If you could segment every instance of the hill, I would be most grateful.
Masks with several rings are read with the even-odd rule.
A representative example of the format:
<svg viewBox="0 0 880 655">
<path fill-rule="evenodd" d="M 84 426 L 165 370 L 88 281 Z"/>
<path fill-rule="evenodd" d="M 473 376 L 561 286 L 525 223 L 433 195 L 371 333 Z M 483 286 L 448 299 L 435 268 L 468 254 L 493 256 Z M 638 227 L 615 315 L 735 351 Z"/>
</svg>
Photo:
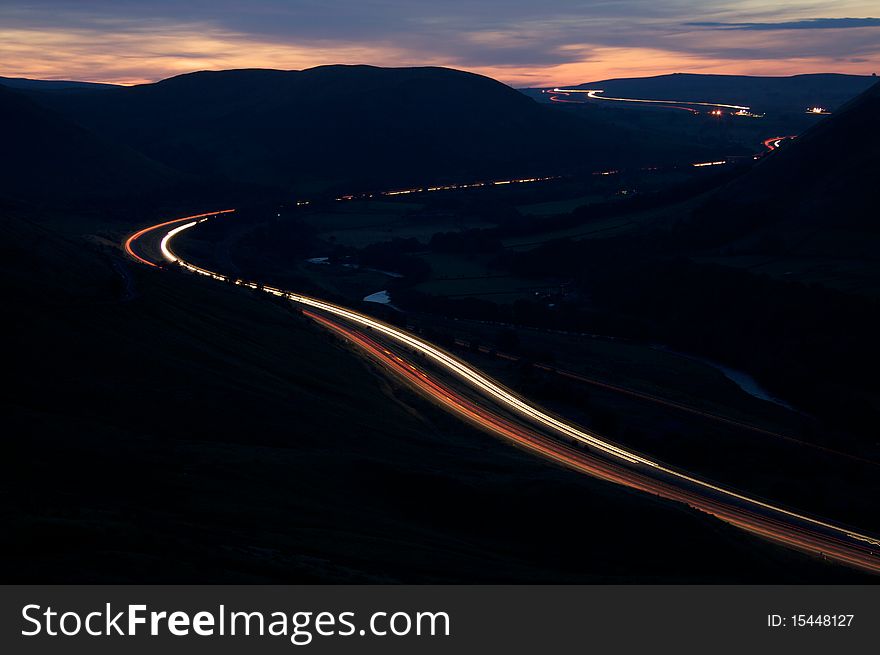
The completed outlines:
<svg viewBox="0 0 880 655">
<path fill-rule="evenodd" d="M 718 198 L 725 202 L 734 202 L 744 210 L 754 214 L 760 206 L 760 214 L 768 220 L 791 223 L 848 226 L 877 227 L 875 182 L 880 174 L 880 84 L 876 84 L 797 139 L 761 161 L 748 173 L 720 192 Z"/>
<path fill-rule="evenodd" d="M 877 257 L 880 240 L 875 184 L 880 174 L 880 84 L 877 84 L 797 139 L 761 160 L 746 174 L 735 180 L 708 199 L 681 228 L 683 237 L 713 249 L 719 263 L 740 267 L 747 266 L 758 272 L 807 283 L 818 283 L 851 292 L 880 297 L 880 268 Z"/>
<path fill-rule="evenodd" d="M 873 427 L 880 416 L 880 400 L 876 372 L 880 362 L 877 334 L 880 330 L 880 224 L 877 220 L 876 180 L 880 172 L 880 85 L 872 87 L 800 136 L 760 160 L 729 172 L 734 177 L 712 192 L 705 189 L 681 202 L 647 210 L 634 203 L 629 211 L 604 216 L 589 206 L 575 213 L 577 229 L 533 239 L 541 245 L 510 257 L 509 272 L 525 277 L 543 275 L 574 281 L 563 324 L 555 307 L 529 317 L 535 324 L 570 330 L 579 329 L 667 345 L 678 351 L 696 354 L 748 372 L 775 395 L 820 421 L 828 443 L 876 458 L 877 442 Z"/>
<path fill-rule="evenodd" d="M 751 106 L 757 111 L 774 113 L 785 112 L 803 113 L 806 107 L 818 105 L 834 110 L 871 86 L 877 79 L 870 76 L 863 76 L 839 74 L 809 74 L 790 76 L 764 76 L 718 75 L 677 73 L 649 77 L 608 79 L 579 84 L 570 88 L 602 88 L 607 96 L 692 101 L 706 101 Z"/>
<path fill-rule="evenodd" d="M 178 180 L 178 176 L 170 169 L 125 146 L 112 142 L 94 132 L 73 123 L 56 112 L 41 106 L 23 94 L 0 85 L 0 123 L 3 127 L 3 141 L 6 154 L 0 162 L 0 197 L 51 205 L 76 204 L 85 200 L 131 197 L 166 189 Z"/>
<path fill-rule="evenodd" d="M 25 78 L 13 78 L 0 76 L 0 85 L 15 89 L 36 90 L 86 89 L 113 88 L 119 87 L 117 85 L 104 83 L 86 82 L 66 80 L 40 80 Z"/>
<path fill-rule="evenodd" d="M 65 95 L 45 93 L 33 96 L 83 126 L 129 146 L 162 163 L 190 173 L 220 175 L 235 181 L 276 186 L 284 191 L 449 180 L 567 171 L 572 167 L 603 167 L 687 157 L 668 144 L 657 144 L 623 128 L 544 107 L 499 82 L 478 75 L 442 68 L 379 68 L 367 66 L 326 66 L 301 71 L 247 70 L 190 73 L 153 84 Z"/>
</svg>

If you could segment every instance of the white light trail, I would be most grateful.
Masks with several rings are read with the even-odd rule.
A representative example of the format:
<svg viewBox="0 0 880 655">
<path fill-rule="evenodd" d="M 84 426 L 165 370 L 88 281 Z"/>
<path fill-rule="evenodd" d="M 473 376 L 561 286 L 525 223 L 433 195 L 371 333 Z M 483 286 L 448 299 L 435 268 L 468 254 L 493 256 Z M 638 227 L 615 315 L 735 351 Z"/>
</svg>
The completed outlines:
<svg viewBox="0 0 880 655">
<path fill-rule="evenodd" d="M 871 543 L 878 543 L 876 538 L 783 508 L 675 470 L 638 454 L 615 445 L 555 418 L 530 404 L 482 373 L 446 352 L 402 330 L 360 313 L 322 300 L 264 285 L 262 290 L 273 295 L 285 297 L 295 302 L 322 310 L 381 333 L 431 359 L 481 391 L 522 415 L 577 441 L 632 464 L 643 465 L 674 478 L 733 499 L 830 530 L 840 535 Z M 219 280 L 228 280 L 226 276 L 194 265 L 179 258 L 170 250 L 170 239 L 208 218 L 171 229 L 162 239 L 161 251 L 167 260 L 178 263 L 188 270 Z M 235 284 L 255 289 L 261 288 L 257 283 L 234 280 Z"/>
<path fill-rule="evenodd" d="M 590 99 L 625 102 L 656 104 L 671 104 L 692 105 L 713 107 L 734 109 L 744 111 L 748 111 L 751 107 L 730 104 L 695 101 L 669 100 L 638 99 L 603 96 L 597 95 L 605 92 L 601 89 L 572 89 L 554 88 L 552 92 L 567 93 L 585 93 Z"/>
<path fill-rule="evenodd" d="M 179 226 L 169 231 L 163 238 L 160 243 L 160 249 L 164 257 L 171 262 L 177 261 L 178 258 L 171 252 L 168 246 L 171 239 L 177 234 L 182 231 L 190 228 L 196 225 L 198 221 L 192 221 L 192 222 Z"/>
</svg>

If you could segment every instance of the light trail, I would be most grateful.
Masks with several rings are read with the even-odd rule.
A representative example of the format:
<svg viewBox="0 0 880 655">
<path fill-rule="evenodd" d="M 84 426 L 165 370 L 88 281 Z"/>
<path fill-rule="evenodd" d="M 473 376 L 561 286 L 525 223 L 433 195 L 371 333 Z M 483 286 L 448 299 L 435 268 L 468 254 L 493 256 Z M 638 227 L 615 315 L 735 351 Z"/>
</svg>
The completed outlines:
<svg viewBox="0 0 880 655">
<path fill-rule="evenodd" d="M 156 264 L 140 256 L 133 251 L 132 244 L 139 238 L 148 233 L 160 228 L 190 220 L 206 218 L 220 214 L 232 213 L 236 209 L 227 209 L 207 213 L 199 214 L 171 220 L 144 228 L 129 236 L 124 243 L 124 250 L 132 257 L 142 263 L 152 267 L 158 267 Z"/>
<path fill-rule="evenodd" d="M 666 100 L 623 98 L 600 95 L 605 91 L 601 89 L 573 89 L 555 88 L 551 91 L 555 93 L 579 93 L 586 94 L 588 98 L 596 100 L 650 104 L 657 104 L 666 106 L 675 105 L 683 105 L 704 106 L 737 110 L 746 112 L 752 109 L 748 106 L 700 101 Z"/>
<path fill-rule="evenodd" d="M 192 221 L 171 230 L 164 236 L 160 243 L 160 249 L 163 255 L 168 261 L 173 262 L 177 260 L 173 253 L 169 250 L 168 245 L 169 241 L 178 233 L 196 225 L 197 221 Z"/>
<path fill-rule="evenodd" d="M 777 136 L 766 139 L 762 142 L 769 152 L 778 149 L 783 141 L 795 139 L 797 135 L 789 135 L 787 136 Z"/>
<path fill-rule="evenodd" d="M 880 467 L 880 462 L 858 456 L 851 453 L 833 449 L 816 443 L 799 439 L 732 418 L 641 391 L 613 384 L 572 371 L 538 362 L 532 362 L 531 365 L 538 369 L 593 386 L 599 387 L 615 393 L 628 396 L 701 417 L 707 419 L 765 435 L 804 447 L 813 449 L 875 467 Z M 516 362 L 522 361 L 520 357 L 501 352 L 487 346 L 478 346 L 477 350 L 481 353 Z M 471 342 L 455 338 L 455 345 L 470 349 Z"/>
<path fill-rule="evenodd" d="M 561 97 L 561 95 L 567 96 L 568 92 L 560 92 L 560 95 L 554 94 L 549 97 L 550 102 L 569 104 L 588 104 L 584 101 L 575 100 Z M 695 115 L 699 114 L 699 111 L 690 107 L 681 106 L 670 104 L 662 104 L 661 107 L 680 110 L 689 112 Z M 743 109 L 736 115 L 744 115 L 755 116 L 747 112 L 743 113 Z M 596 97 L 596 99 L 610 99 L 612 98 Z"/>
<path fill-rule="evenodd" d="M 712 515 L 731 524 L 789 547 L 832 555 L 837 559 L 848 564 L 878 571 L 870 560 L 867 566 L 849 552 L 848 545 L 812 539 L 809 534 L 798 528 L 737 507 L 721 504 L 713 500 L 627 470 L 561 443 L 544 439 L 539 435 L 483 408 L 428 376 L 425 372 L 410 364 L 367 336 L 347 328 L 324 316 L 303 309 L 304 314 L 345 338 L 414 388 L 468 422 L 502 437 L 517 445 L 574 470 L 602 479 L 683 503 Z M 848 532 L 847 536 L 862 541 L 862 537 Z M 867 538 L 866 543 L 880 545 L 877 541 Z"/>
<path fill-rule="evenodd" d="M 317 320 L 329 328 L 344 332 L 361 346 L 384 355 L 398 373 L 449 409 L 490 430 L 557 461 L 595 476 L 687 504 L 761 536 L 798 549 L 831 557 L 838 561 L 880 574 L 880 559 L 873 549 L 880 546 L 879 539 L 838 525 L 802 514 L 676 470 L 636 452 L 619 446 L 548 414 L 486 375 L 443 350 L 405 331 L 356 311 L 305 295 L 238 279 L 231 279 L 235 284 L 263 291 L 321 311 L 384 336 L 412 351 L 419 353 L 515 416 L 567 438 L 568 442 L 556 442 L 508 421 L 432 381 L 426 374 L 388 350 L 371 345 L 372 340 L 324 317 Z M 140 261 L 145 261 L 130 249 L 135 240 L 152 231 L 187 221 L 163 234 L 160 248 L 167 261 L 176 262 L 188 271 L 229 282 L 229 277 L 179 259 L 171 249 L 171 241 L 176 236 L 221 211 L 166 222 L 140 231 L 126 241 L 126 250 Z M 573 449 L 572 442 L 586 446 L 589 453 Z M 314 319 L 318 315 L 311 311 L 307 314 Z M 598 459 L 599 454 L 611 459 Z"/>
<path fill-rule="evenodd" d="M 528 184 L 561 179 L 561 176 L 544 176 L 540 177 L 517 178 L 498 180 L 493 180 L 431 186 L 424 186 L 401 189 L 395 189 L 376 192 L 368 192 L 357 194 L 346 194 L 335 198 L 336 201 L 348 201 L 370 199 L 380 196 L 391 197 L 444 191 L 459 190 L 514 184 Z M 308 204 L 308 201 L 296 204 Z"/>
<path fill-rule="evenodd" d="M 551 95 L 549 99 L 552 102 L 567 104 L 586 104 L 580 101 L 563 98 L 557 95 Z M 566 93 L 562 95 L 567 95 Z"/>
</svg>

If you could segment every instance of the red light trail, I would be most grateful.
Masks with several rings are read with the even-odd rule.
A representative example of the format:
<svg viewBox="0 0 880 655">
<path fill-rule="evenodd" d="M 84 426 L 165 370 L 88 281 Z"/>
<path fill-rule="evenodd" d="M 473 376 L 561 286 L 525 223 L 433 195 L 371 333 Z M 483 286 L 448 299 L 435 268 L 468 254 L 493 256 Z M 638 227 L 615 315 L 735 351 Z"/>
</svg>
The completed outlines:
<svg viewBox="0 0 880 655">
<path fill-rule="evenodd" d="M 814 518 L 693 476 L 601 438 L 546 412 L 449 353 L 405 331 L 358 312 L 315 298 L 265 285 L 231 278 L 179 259 L 170 249 L 171 237 L 215 215 L 233 210 L 224 210 L 169 221 L 138 231 L 125 241 L 126 251 L 139 261 L 157 266 L 133 252 L 133 245 L 146 235 L 161 234 L 161 249 L 167 261 L 175 261 L 185 269 L 203 275 L 266 292 L 306 306 L 305 315 L 345 338 L 412 388 L 464 420 L 555 462 L 584 473 L 670 500 L 683 503 L 757 535 L 784 545 L 876 573 L 880 573 L 880 539 L 822 520 Z M 453 384 L 444 383 L 437 374 L 402 357 L 411 352 L 419 353 L 437 371 L 449 377 Z M 464 387 L 480 401 L 464 395 L 454 387 Z M 392 341 L 395 346 L 384 346 L 380 339 Z M 162 229 L 173 225 L 177 226 L 168 231 Z"/>
</svg>

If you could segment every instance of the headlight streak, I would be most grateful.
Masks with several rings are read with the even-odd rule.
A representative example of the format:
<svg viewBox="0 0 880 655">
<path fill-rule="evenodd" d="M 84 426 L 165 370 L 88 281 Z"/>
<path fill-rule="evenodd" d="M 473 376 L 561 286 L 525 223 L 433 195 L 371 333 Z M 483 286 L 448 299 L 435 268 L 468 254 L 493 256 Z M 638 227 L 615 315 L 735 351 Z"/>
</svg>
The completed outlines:
<svg viewBox="0 0 880 655">
<path fill-rule="evenodd" d="M 171 262 L 177 261 L 176 256 L 168 249 L 168 243 L 174 236 L 180 232 L 196 225 L 198 221 L 194 221 L 182 225 L 171 230 L 164 236 L 160 243 L 160 249 L 164 257 Z"/>
<path fill-rule="evenodd" d="M 585 453 L 564 442 L 541 439 L 537 433 L 525 429 L 491 412 L 433 380 L 426 374 L 363 334 L 351 330 L 322 315 L 303 309 L 303 313 L 330 330 L 337 333 L 416 389 L 467 421 L 496 434 L 517 445 L 574 470 L 605 480 L 683 503 L 714 516 L 731 524 L 787 546 L 813 552 L 832 553 L 840 561 L 878 571 L 875 562 L 866 563 L 846 551 L 849 545 L 833 538 L 832 542 L 817 540 L 815 536 L 794 526 L 690 492 L 685 488 L 670 485 Z M 846 536 L 871 543 L 878 543 L 847 532 Z"/>
<path fill-rule="evenodd" d="M 561 179 L 561 176 L 545 176 L 541 177 L 518 178 L 503 180 L 494 180 L 420 187 L 416 187 L 405 189 L 395 189 L 370 193 L 352 194 L 346 194 L 335 198 L 336 201 L 348 201 L 370 199 L 379 196 L 391 197 L 404 195 L 455 190 L 463 190 L 484 187 L 513 184 L 527 184 L 557 180 Z M 298 205 L 308 204 L 308 201 L 295 203 Z"/>
<path fill-rule="evenodd" d="M 796 135 L 790 135 L 786 136 L 777 136 L 766 139 L 762 142 L 769 152 L 778 149 L 785 140 L 789 140 L 797 138 Z"/>
<path fill-rule="evenodd" d="M 123 247 L 127 254 L 142 263 L 152 267 L 157 267 L 156 264 L 136 254 L 133 249 L 133 243 L 142 236 L 159 228 L 187 221 L 191 221 L 197 219 L 205 219 L 220 214 L 234 213 L 236 209 L 227 209 L 214 212 L 205 213 L 174 219 L 155 225 L 144 228 L 132 234 L 124 242 Z"/>
<path fill-rule="evenodd" d="M 841 539 L 848 538 L 873 546 L 880 545 L 877 538 L 778 506 L 675 470 L 635 452 L 627 450 L 547 414 L 510 390 L 445 351 L 402 330 L 355 311 L 315 298 L 254 282 L 234 279 L 182 260 L 171 249 L 171 240 L 182 232 L 218 214 L 235 210 L 225 210 L 165 222 L 137 232 L 126 241 L 126 250 L 140 261 L 144 261 L 130 250 L 133 241 L 150 231 L 185 221 L 189 222 L 169 230 L 161 240 L 162 255 L 169 261 L 197 274 L 263 291 L 322 311 L 381 334 L 425 356 L 504 407 L 518 415 L 621 462 L 611 473 L 572 460 L 571 453 L 562 455 L 544 442 L 535 446 L 534 439 L 522 430 L 467 401 L 463 402 L 448 391 L 443 391 L 422 372 L 396 356 L 385 358 L 415 375 L 421 387 L 430 387 L 434 398 L 453 411 L 495 432 L 519 442 L 555 460 L 596 476 L 685 503 L 766 538 L 811 552 L 834 556 L 837 560 L 875 572 L 880 572 L 880 562 L 873 551 L 851 553 L 855 546 Z M 701 495 L 625 468 L 626 465 L 647 468 L 670 478 L 738 502 L 810 525 L 831 533 L 810 533 L 795 525 L 741 508 L 721 504 L 710 496 Z M 363 346 L 367 338 L 354 339 L 354 333 L 312 312 L 303 312 L 329 329 L 347 331 L 346 336 Z"/>
<path fill-rule="evenodd" d="M 670 105 L 674 104 L 703 106 L 732 109 L 742 111 L 747 111 L 751 109 L 749 106 L 743 106 L 731 104 L 695 101 L 642 99 L 611 97 L 597 94 L 605 93 L 603 89 L 580 89 L 554 88 L 552 92 L 559 93 L 582 93 L 587 95 L 590 99 L 625 102 Z"/>
</svg>

